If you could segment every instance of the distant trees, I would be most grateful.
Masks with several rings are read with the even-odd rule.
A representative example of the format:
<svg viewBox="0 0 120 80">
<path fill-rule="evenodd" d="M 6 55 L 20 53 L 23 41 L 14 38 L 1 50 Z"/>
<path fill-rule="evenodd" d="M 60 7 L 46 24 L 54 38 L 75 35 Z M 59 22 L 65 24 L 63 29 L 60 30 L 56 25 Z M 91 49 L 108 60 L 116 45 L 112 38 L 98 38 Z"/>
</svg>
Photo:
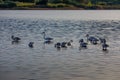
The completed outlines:
<svg viewBox="0 0 120 80">
<path fill-rule="evenodd" d="M 47 5 L 48 1 L 49 0 L 40 0 L 35 3 L 38 5 Z"/>
<path fill-rule="evenodd" d="M 31 3 L 35 2 L 39 4 L 44 4 L 44 5 L 48 3 L 56 3 L 54 4 L 60 3 L 71 4 L 75 4 L 73 5 L 78 4 L 86 4 L 91 2 L 93 4 L 103 3 L 104 4 L 120 4 L 120 0 L 0 0 L 0 2 L 5 1 L 13 1 L 26 2 L 33 2 Z"/>
<path fill-rule="evenodd" d="M 80 3 L 84 3 L 88 0 L 75 0 L 75 1 Z"/>
<path fill-rule="evenodd" d="M 76 7 L 87 9 L 95 9 L 102 8 L 108 6 L 109 7 L 113 7 L 115 4 L 115 8 L 117 8 L 117 6 L 120 10 L 120 0 L 0 0 L 0 7 L 15 7 L 17 4 L 17 7 L 24 7 L 23 5 L 26 4 L 30 4 L 28 3 L 33 4 L 35 5 L 33 6 L 32 4 L 33 8 L 34 6 L 37 7 L 51 7 L 55 8 L 62 7 L 73 7 L 71 8 Z M 20 6 L 18 6 L 20 2 L 21 3 L 24 4 Z"/>
<path fill-rule="evenodd" d="M 4 0 L 0 0 L 0 3 L 4 2 L 2 1 Z"/>
<path fill-rule="evenodd" d="M 15 3 L 12 1 L 4 1 L 6 2 L 2 2 L 0 5 L 0 8 L 12 8 L 17 6 L 16 3 Z"/>
<path fill-rule="evenodd" d="M 49 3 L 62 3 L 64 1 L 62 0 L 49 0 Z"/>
<path fill-rule="evenodd" d="M 120 0 L 92 0 L 90 1 L 94 4 L 103 3 L 109 5 L 110 4 L 114 5 L 115 4 L 119 4 L 120 6 Z"/>
<path fill-rule="evenodd" d="M 34 0 L 2 0 L 5 1 L 13 1 L 24 2 L 34 2 Z"/>
</svg>

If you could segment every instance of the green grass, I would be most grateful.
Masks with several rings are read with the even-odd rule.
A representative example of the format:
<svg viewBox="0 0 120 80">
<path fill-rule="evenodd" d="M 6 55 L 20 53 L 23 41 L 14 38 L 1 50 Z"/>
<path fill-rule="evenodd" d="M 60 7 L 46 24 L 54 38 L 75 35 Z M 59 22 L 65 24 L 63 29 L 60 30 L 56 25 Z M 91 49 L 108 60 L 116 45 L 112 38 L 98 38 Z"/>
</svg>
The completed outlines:
<svg viewBox="0 0 120 80">
<path fill-rule="evenodd" d="M 70 7 L 75 7 L 72 5 L 62 3 L 54 4 L 52 3 L 48 3 L 47 6 L 51 8 L 57 8 Z"/>
<path fill-rule="evenodd" d="M 16 2 L 17 7 L 31 7 L 35 6 L 35 3 L 27 3 L 23 2 L 25 3 L 21 2 Z"/>
</svg>

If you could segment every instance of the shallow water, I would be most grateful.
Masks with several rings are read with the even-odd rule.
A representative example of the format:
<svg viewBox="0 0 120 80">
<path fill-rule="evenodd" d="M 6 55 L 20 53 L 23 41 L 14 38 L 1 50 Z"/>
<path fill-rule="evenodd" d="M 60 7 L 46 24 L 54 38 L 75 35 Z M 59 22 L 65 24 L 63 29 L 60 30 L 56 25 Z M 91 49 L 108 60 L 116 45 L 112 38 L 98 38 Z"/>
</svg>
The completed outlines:
<svg viewBox="0 0 120 80">
<path fill-rule="evenodd" d="M 78 18 L 74 17 L 79 13 L 71 14 L 69 10 L 68 12 L 64 11 L 63 10 L 64 16 L 71 15 L 74 15 L 70 18 L 66 18 L 68 17 L 61 18 L 62 15 L 56 17 L 56 16 L 59 11 L 55 13 L 52 13 L 52 11 L 37 11 L 39 13 L 34 13 L 35 11 L 4 11 L 0 11 L 0 80 L 119 80 L 120 78 L 120 24 L 119 15 L 115 15 L 118 17 L 116 17 L 113 15 L 109 19 L 108 14 L 106 18 L 104 13 L 108 13 L 107 11 L 103 11 L 103 15 L 99 21 L 99 17 L 93 18 L 89 17 L 84 20 L 83 17 Z M 104 37 L 106 38 L 109 45 L 108 51 L 102 51 L 101 44 L 95 45 L 93 45 L 89 43 L 88 48 L 89 49 L 83 49 L 79 50 L 79 45 L 78 41 L 82 38 L 86 39 L 85 36 L 86 34 L 95 35 L 93 36 L 100 37 Z M 72 39 L 74 41 L 72 44 L 73 46 L 66 49 L 56 50 L 58 49 L 54 48 L 54 44 L 57 42 L 68 41 Z M 44 30 L 45 29 L 48 37 L 49 36 L 50 36 L 54 38 L 54 43 L 52 44 L 43 44 L 44 40 L 43 39 L 43 35 L 41 34 Z M 11 35 L 19 36 L 22 40 L 18 43 L 16 43 L 12 44 Z M 34 47 L 35 48 L 29 48 L 27 44 L 31 41 L 35 42 Z M 87 12 L 83 11 L 84 12 L 76 11 L 82 14 L 85 13 L 87 14 Z M 90 13 L 92 13 L 98 15 L 96 11 L 94 11 Z M 43 15 L 41 16 L 34 16 L 32 16 L 36 14 Z M 110 11 L 112 15 L 113 14 L 115 14 L 115 12 Z M 48 13 L 43 16 L 44 12 L 48 12 Z M 28 15 L 24 16 L 25 12 L 27 14 L 28 12 Z M 74 12 L 74 11 L 71 11 L 71 13 Z M 29 16 L 31 15 L 32 17 Z M 52 16 L 51 18 L 49 17 Z"/>
</svg>

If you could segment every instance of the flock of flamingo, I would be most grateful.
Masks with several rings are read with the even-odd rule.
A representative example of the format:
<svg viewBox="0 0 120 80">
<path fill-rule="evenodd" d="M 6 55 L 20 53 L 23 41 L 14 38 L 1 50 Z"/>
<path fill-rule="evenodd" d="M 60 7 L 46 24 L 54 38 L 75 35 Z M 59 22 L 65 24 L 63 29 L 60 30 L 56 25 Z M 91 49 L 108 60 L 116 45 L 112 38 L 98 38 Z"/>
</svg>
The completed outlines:
<svg viewBox="0 0 120 80">
<path fill-rule="evenodd" d="M 89 36 L 89 34 L 86 34 L 87 42 L 86 40 L 86 43 L 84 39 L 80 39 L 79 42 L 80 49 L 81 48 L 85 48 L 86 50 L 88 46 L 88 42 L 89 42 L 94 45 L 97 45 L 98 44 L 98 40 L 99 41 L 102 47 L 103 52 L 104 51 L 107 51 L 107 49 L 109 46 L 107 43 L 106 39 L 104 38 L 97 38 L 93 36 Z M 67 46 L 72 46 L 72 44 L 73 40 L 71 40 L 67 42 L 58 42 L 54 44 L 54 47 L 58 49 L 65 48 L 69 47 Z M 53 41 L 54 39 L 50 37 L 46 37 L 46 32 L 44 32 L 46 31 L 42 32 L 44 40 L 44 44 L 48 44 L 53 43 Z M 12 35 L 11 38 L 13 42 L 19 42 L 21 39 L 22 38 L 16 37 Z M 34 42 L 29 42 L 28 45 L 31 49 L 32 48 L 34 47 Z"/>
</svg>

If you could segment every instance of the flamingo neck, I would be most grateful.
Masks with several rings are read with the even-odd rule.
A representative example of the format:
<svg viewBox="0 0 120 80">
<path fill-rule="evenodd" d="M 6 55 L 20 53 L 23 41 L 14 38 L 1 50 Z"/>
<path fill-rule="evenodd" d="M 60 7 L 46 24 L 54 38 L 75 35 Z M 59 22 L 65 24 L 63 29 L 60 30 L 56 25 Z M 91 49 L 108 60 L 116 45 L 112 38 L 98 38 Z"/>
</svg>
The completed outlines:
<svg viewBox="0 0 120 80">
<path fill-rule="evenodd" d="M 46 35 L 44 31 L 43 37 L 45 40 Z"/>
<path fill-rule="evenodd" d="M 14 36 L 12 34 L 11 38 L 14 39 Z"/>
</svg>

